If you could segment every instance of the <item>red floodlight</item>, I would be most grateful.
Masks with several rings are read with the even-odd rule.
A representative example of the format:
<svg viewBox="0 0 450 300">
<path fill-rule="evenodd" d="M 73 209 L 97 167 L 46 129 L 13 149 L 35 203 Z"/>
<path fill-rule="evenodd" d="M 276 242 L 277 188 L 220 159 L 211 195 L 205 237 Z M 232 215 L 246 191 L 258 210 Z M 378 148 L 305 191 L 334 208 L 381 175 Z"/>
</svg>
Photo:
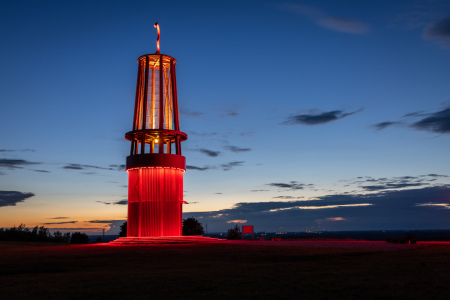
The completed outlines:
<svg viewBox="0 0 450 300">
<path fill-rule="evenodd" d="M 181 155 L 181 142 L 187 139 L 187 135 L 179 130 L 179 121 L 175 66 L 177 61 L 171 56 L 160 54 L 159 43 L 160 32 L 158 22 L 155 26 L 158 32 L 156 53 L 144 55 L 138 58 L 138 71 L 133 126 L 133 130 L 125 134 L 125 138 L 131 142 L 131 149 L 126 161 L 126 169 L 129 175 L 128 188 L 128 218 L 127 233 L 128 237 L 182 236 L 183 173 L 186 169 L 185 157 Z"/>
</svg>

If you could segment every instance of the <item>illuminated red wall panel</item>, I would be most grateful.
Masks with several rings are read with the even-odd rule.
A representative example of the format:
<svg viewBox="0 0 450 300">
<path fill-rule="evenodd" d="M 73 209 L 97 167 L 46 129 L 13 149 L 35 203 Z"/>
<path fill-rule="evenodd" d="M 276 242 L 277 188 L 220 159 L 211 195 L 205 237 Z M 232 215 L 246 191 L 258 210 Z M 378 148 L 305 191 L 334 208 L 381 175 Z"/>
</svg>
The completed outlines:
<svg viewBox="0 0 450 300">
<path fill-rule="evenodd" d="M 128 206 L 128 236 L 142 237 L 157 236 L 181 236 L 182 232 L 182 214 L 183 192 L 183 170 L 164 168 L 137 168 L 128 170 L 129 177 Z"/>
<path fill-rule="evenodd" d="M 128 226 L 127 233 L 128 237 L 182 236 L 183 174 L 186 168 L 185 157 L 181 155 L 181 142 L 187 139 L 187 135 L 179 130 L 179 117 L 175 67 L 176 61 L 173 57 L 159 53 L 159 25 L 158 27 L 158 49 L 156 53 L 144 55 L 138 58 L 138 70 L 133 125 L 133 130 L 125 134 L 125 138 L 131 142 L 130 154 L 127 158 L 126 168 L 129 175 L 128 194 Z"/>
</svg>

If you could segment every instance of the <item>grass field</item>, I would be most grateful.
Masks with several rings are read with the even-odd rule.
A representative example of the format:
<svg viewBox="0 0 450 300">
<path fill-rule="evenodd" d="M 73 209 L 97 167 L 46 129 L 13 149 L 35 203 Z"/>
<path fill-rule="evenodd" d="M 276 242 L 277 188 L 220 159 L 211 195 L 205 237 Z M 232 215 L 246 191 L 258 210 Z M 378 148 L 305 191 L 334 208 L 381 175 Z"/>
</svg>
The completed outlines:
<svg viewBox="0 0 450 300">
<path fill-rule="evenodd" d="M 224 299 L 450 299 L 450 244 L 394 245 L 379 243 L 380 247 L 371 247 L 369 242 L 354 247 L 342 242 L 292 244 L 247 242 L 140 246 L 128 246 L 100 244 L 86 245 L 60 245 L 36 243 L 1 242 L 0 247 L 0 299 Z"/>
</svg>

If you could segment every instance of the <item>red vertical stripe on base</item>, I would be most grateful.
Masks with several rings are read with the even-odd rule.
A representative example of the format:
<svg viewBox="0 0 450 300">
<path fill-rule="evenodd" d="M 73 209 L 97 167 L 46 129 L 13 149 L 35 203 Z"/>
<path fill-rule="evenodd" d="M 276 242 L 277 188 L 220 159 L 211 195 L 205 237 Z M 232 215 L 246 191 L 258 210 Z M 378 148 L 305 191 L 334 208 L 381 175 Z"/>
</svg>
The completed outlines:
<svg viewBox="0 0 450 300">
<path fill-rule="evenodd" d="M 128 218 L 127 233 L 128 237 L 146 237 L 169 236 L 182 236 L 182 212 L 183 190 L 183 171 L 175 169 L 161 168 L 140 168 L 128 170 L 129 177 L 128 194 Z"/>
</svg>

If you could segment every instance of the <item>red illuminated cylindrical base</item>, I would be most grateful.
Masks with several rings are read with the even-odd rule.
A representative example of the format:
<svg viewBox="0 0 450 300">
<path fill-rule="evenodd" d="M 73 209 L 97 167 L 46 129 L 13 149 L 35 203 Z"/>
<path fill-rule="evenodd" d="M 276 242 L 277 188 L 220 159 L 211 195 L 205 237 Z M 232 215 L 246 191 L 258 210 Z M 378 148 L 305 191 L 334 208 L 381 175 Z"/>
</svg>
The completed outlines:
<svg viewBox="0 0 450 300">
<path fill-rule="evenodd" d="M 128 196 L 128 212 L 127 237 L 147 237 L 170 236 L 182 236 L 182 214 L 183 192 L 183 170 L 178 169 L 154 167 L 141 167 L 127 170 L 129 175 Z"/>
</svg>

